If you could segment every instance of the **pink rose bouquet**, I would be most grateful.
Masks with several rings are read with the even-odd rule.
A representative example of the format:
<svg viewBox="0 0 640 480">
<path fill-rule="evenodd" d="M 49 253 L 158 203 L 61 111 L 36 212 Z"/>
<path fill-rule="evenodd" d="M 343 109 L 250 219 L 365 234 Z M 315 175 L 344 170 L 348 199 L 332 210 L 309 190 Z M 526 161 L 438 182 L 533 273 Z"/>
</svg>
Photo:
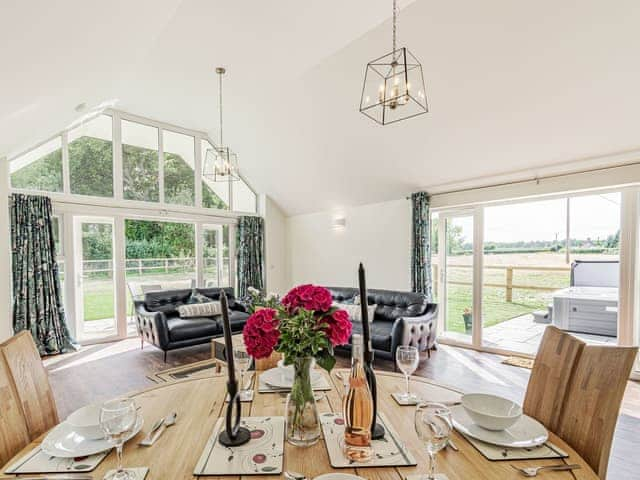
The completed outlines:
<svg viewBox="0 0 640 480">
<path fill-rule="evenodd" d="M 276 308 L 265 308 L 258 310 L 250 316 L 243 330 L 244 341 L 248 354 L 257 359 L 270 356 L 273 351 L 282 353 L 287 364 L 292 363 L 298 359 L 314 357 L 319 365 L 329 371 L 336 364 L 333 352 L 334 347 L 348 343 L 353 328 L 347 312 L 332 306 L 332 298 L 330 292 L 325 288 L 308 284 L 295 287 L 282 298 L 281 305 Z"/>
</svg>

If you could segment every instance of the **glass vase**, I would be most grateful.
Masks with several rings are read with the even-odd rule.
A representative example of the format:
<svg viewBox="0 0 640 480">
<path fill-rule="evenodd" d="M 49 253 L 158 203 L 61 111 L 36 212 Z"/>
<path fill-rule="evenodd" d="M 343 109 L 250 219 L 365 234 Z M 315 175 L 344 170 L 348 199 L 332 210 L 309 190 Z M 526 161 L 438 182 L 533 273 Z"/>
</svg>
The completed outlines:
<svg viewBox="0 0 640 480">
<path fill-rule="evenodd" d="M 304 447 L 313 445 L 320 439 L 321 433 L 320 422 L 312 386 L 311 375 L 313 363 L 313 357 L 305 357 L 293 360 L 294 375 L 291 393 L 287 396 L 286 409 L 286 433 L 287 441 L 294 445 Z"/>
</svg>

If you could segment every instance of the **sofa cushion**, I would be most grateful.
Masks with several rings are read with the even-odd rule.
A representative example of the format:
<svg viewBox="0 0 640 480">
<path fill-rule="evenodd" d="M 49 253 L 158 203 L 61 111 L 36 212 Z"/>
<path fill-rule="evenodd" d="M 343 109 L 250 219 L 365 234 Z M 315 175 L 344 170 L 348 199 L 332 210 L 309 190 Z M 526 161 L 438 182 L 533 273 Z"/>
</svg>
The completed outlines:
<svg viewBox="0 0 640 480">
<path fill-rule="evenodd" d="M 177 341 L 188 340 L 196 338 L 214 336 L 222 333 L 222 328 L 220 323 L 216 319 L 203 317 L 197 317 L 186 319 L 178 317 L 167 318 L 167 325 L 169 332 L 169 339 L 174 342 Z"/>
<path fill-rule="evenodd" d="M 349 317 L 352 322 L 362 322 L 362 313 L 361 306 L 359 305 L 340 303 L 334 303 L 333 306 L 339 309 L 345 310 L 348 313 Z M 368 316 L 369 322 L 373 322 L 376 308 L 377 308 L 377 305 L 368 305 Z"/>
<path fill-rule="evenodd" d="M 368 289 L 368 305 L 377 304 L 375 317 L 375 321 L 380 321 L 393 322 L 398 318 L 406 316 L 411 317 L 422 315 L 426 312 L 429 303 L 426 295 L 418 293 L 373 289 Z M 342 303 L 346 303 L 357 298 L 359 294 L 359 290 L 351 287 L 327 287 L 331 293 L 335 302 Z"/>
<path fill-rule="evenodd" d="M 413 317 L 421 315 L 425 313 L 428 305 L 428 301 L 426 295 L 412 292 L 402 292 L 383 290 L 368 290 L 368 304 L 374 303 L 378 305 L 376 311 L 375 320 L 380 320 L 392 322 L 401 317 Z"/>
<path fill-rule="evenodd" d="M 205 303 L 198 303 L 182 305 L 178 306 L 177 309 L 178 313 L 181 318 L 206 317 L 221 315 L 222 311 L 220 302 L 214 301 L 209 301 Z"/>
<path fill-rule="evenodd" d="M 243 328 L 246 322 L 249 317 L 249 314 L 243 312 L 237 311 L 230 311 L 229 317 L 231 328 L 234 333 L 242 331 Z"/>
<path fill-rule="evenodd" d="M 370 324 L 370 331 L 372 348 L 375 350 L 391 351 L 391 333 L 393 324 L 389 322 L 375 322 Z M 354 322 L 352 333 L 355 334 L 362 334 L 362 322 Z"/>
<path fill-rule="evenodd" d="M 161 312 L 167 314 L 175 312 L 178 306 L 186 304 L 191 295 L 191 289 L 185 289 L 183 290 L 175 290 L 151 292 L 146 293 L 144 302 L 146 310 L 153 312 Z"/>
<path fill-rule="evenodd" d="M 198 293 L 207 297 L 212 300 L 216 301 L 220 301 L 220 295 L 221 289 L 225 291 L 227 297 L 229 308 L 235 308 L 235 302 L 234 289 L 230 287 L 221 288 L 217 287 L 212 287 L 210 288 L 198 288 L 197 291 Z"/>
</svg>

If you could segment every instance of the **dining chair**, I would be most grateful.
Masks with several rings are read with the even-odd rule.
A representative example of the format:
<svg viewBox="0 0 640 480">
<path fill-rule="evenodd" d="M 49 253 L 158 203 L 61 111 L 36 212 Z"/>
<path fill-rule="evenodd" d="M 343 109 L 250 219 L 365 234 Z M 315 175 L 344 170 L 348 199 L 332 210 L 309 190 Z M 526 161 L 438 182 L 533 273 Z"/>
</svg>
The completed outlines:
<svg viewBox="0 0 640 480">
<path fill-rule="evenodd" d="M 16 454 L 24 447 L 29 444 L 30 440 L 25 419 L 17 392 L 10 372 L 3 356 L 0 354 L 0 468 L 4 465 Z"/>
<path fill-rule="evenodd" d="M 22 331 L 0 345 L 0 350 L 12 379 L 25 419 L 29 438 L 33 440 L 59 423 L 58 415 L 52 390 L 49 381 L 48 376 L 30 332 Z"/>
<path fill-rule="evenodd" d="M 630 373 L 638 351 L 638 347 L 630 347 L 587 345 L 583 349 L 575 366 L 555 433 L 572 447 L 592 468 L 601 479 L 605 479 L 607 470 L 612 441 L 622 400 Z"/>
<path fill-rule="evenodd" d="M 585 346 L 585 342 L 551 325 L 546 328 L 538 350 L 528 384 L 523 405 L 523 413 L 540 421 L 548 430 L 555 431 L 575 364 Z"/>
</svg>

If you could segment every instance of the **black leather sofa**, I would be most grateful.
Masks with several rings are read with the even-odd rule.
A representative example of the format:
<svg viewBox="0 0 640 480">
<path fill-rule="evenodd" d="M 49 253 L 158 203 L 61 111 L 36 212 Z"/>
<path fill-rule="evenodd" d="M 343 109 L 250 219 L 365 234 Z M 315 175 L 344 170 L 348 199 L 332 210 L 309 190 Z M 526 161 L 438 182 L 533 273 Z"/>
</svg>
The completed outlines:
<svg viewBox="0 0 640 480">
<path fill-rule="evenodd" d="M 430 357 L 430 351 L 437 348 L 436 339 L 436 330 L 437 304 L 429 302 L 425 294 L 384 290 L 368 289 L 368 305 L 377 304 L 371 328 L 371 341 L 376 357 L 394 359 L 397 347 L 401 345 L 412 345 L 417 347 L 419 351 L 425 353 Z M 353 303 L 359 292 L 357 288 L 328 287 L 335 303 Z M 354 321 L 353 328 L 353 333 L 362 333 L 362 324 Z M 345 346 L 344 349 L 350 350 L 350 346 Z"/>
<path fill-rule="evenodd" d="M 166 363 L 167 351 L 209 342 L 213 338 L 223 335 L 221 316 L 188 318 L 182 320 L 177 311 L 177 307 L 188 303 L 193 291 L 192 289 L 147 292 L 142 300 L 134 300 L 136 315 L 137 330 L 141 338 L 142 348 L 145 341 L 164 351 L 164 360 Z M 229 302 L 229 314 L 232 332 L 241 332 L 249 315 L 242 303 L 235 300 L 233 288 L 224 288 Z M 221 288 L 201 288 L 194 291 L 215 301 L 219 300 Z"/>
</svg>

